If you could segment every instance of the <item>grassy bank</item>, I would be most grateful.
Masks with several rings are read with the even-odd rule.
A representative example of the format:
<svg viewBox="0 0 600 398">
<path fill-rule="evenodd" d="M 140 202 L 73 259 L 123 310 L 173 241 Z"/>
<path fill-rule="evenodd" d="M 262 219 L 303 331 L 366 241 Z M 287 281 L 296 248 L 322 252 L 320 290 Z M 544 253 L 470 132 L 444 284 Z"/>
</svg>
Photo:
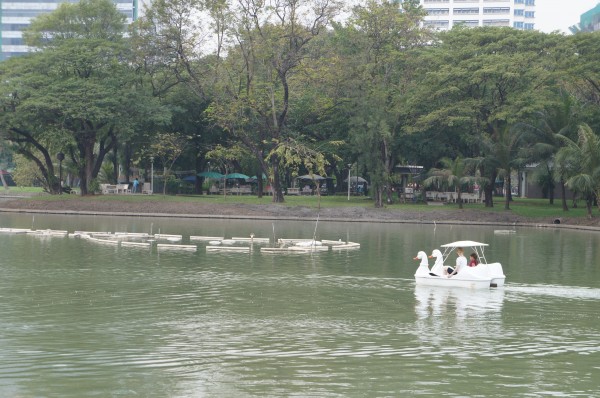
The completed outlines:
<svg viewBox="0 0 600 398">
<path fill-rule="evenodd" d="M 220 204 L 272 205 L 272 198 L 268 196 L 258 198 L 254 196 L 234 195 L 225 196 L 221 195 L 181 195 L 175 196 L 165 195 L 138 195 L 97 195 L 82 197 L 74 195 L 47 195 L 31 197 L 23 200 L 44 201 L 65 201 L 76 200 L 139 203 L 158 202 Z M 523 217 L 534 218 L 586 218 L 586 207 L 580 201 L 577 208 L 564 212 L 559 199 L 552 206 L 547 199 L 538 199 L 516 198 L 510 204 L 509 212 Z M 369 198 L 358 196 L 351 196 L 349 200 L 346 196 L 324 196 L 320 198 L 316 196 L 287 196 L 282 206 L 294 207 L 298 206 L 312 208 L 331 208 L 358 207 L 373 208 L 373 201 Z M 427 212 L 443 209 L 460 211 L 457 204 L 445 204 L 441 206 L 434 206 L 425 204 L 401 203 L 394 203 L 386 206 L 384 210 L 397 210 L 421 212 Z M 499 197 L 495 199 L 494 208 L 487 208 L 482 204 L 463 204 L 464 209 L 479 211 L 505 213 L 503 198 Z M 598 210 L 594 208 L 594 216 L 599 216 Z M 568 205 L 573 205 L 570 200 Z"/>
</svg>

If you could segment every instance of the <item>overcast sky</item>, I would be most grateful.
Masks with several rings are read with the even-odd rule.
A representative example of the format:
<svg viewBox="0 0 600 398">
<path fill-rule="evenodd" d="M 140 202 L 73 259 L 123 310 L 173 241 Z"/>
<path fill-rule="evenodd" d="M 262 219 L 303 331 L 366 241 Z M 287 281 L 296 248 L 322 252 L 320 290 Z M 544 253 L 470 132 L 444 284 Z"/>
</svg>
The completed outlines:
<svg viewBox="0 0 600 398">
<path fill-rule="evenodd" d="M 599 0 L 537 0 L 535 8 L 536 13 L 535 18 L 535 28 L 544 32 L 551 32 L 557 30 L 567 33 L 569 32 L 568 27 L 573 25 L 579 22 L 581 14 L 595 7 L 599 2 Z"/>
</svg>

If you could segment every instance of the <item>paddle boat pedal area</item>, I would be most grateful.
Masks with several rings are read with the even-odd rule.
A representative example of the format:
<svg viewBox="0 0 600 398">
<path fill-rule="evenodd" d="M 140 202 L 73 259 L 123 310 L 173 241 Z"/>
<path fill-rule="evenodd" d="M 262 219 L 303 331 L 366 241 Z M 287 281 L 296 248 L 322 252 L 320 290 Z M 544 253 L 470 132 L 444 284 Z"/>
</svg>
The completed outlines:
<svg viewBox="0 0 600 398">
<path fill-rule="evenodd" d="M 442 250 L 434 249 L 429 257 L 435 259 L 433 266 L 429 267 L 428 257 L 424 251 L 419 251 L 417 255 L 414 259 L 421 261 L 415 273 L 415 281 L 417 285 L 439 286 L 452 287 L 461 287 L 475 289 L 483 289 L 493 287 L 503 287 L 506 278 L 503 272 L 502 266 L 499 262 L 488 263 L 485 256 L 484 249 L 489 244 L 472 241 L 457 241 L 440 246 Z M 476 253 L 479 259 L 479 265 L 472 267 L 465 267 L 456 274 L 450 277 L 446 275 L 444 271 L 446 266 L 450 266 L 454 267 L 454 261 L 448 257 L 458 248 L 463 248 L 467 254 L 472 252 Z"/>
</svg>

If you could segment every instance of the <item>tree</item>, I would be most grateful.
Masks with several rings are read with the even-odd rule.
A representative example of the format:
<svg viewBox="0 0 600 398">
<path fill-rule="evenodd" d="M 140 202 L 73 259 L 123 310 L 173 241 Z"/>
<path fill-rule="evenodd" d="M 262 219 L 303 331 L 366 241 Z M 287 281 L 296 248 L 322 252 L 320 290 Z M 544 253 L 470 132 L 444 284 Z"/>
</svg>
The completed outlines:
<svg viewBox="0 0 600 398">
<path fill-rule="evenodd" d="M 554 181 L 558 182 L 561 193 L 561 200 L 563 211 L 568 211 L 566 198 L 565 183 L 567 177 L 564 173 L 567 169 L 559 164 L 555 154 L 566 144 L 562 137 L 574 138 L 573 136 L 576 131 L 577 110 L 575 97 L 562 90 L 559 94 L 559 101 L 534 115 L 534 123 L 525 125 L 530 131 L 531 139 L 533 143 L 529 149 L 528 159 L 533 162 L 539 162 L 538 169 L 541 176 L 547 181 L 551 205 L 553 201 Z"/>
<path fill-rule="evenodd" d="M 189 137 L 185 137 L 178 133 L 168 132 L 163 132 L 158 135 L 156 141 L 150 145 L 150 154 L 158 158 L 163 166 L 164 173 L 163 174 L 163 195 L 166 195 L 167 187 L 167 181 L 171 171 L 175 163 L 183 153 L 187 145 L 188 145 Z"/>
<path fill-rule="evenodd" d="M 509 127 L 523 121 L 532 114 L 543 109 L 552 97 L 548 91 L 554 87 L 555 77 L 553 73 L 559 65 L 563 48 L 557 45 L 565 39 L 561 35 L 494 27 L 474 28 L 476 29 L 458 28 L 440 34 L 439 39 L 433 46 L 420 54 L 420 61 L 422 65 L 422 79 L 415 100 L 421 114 L 415 129 L 430 129 L 434 127 L 439 130 L 460 127 L 467 138 L 462 139 L 477 144 L 486 141 L 491 144 L 498 139 L 507 139 L 504 143 L 497 141 L 498 149 L 507 149 Z M 478 145 L 473 155 L 485 157 L 482 173 L 490 182 L 484 187 L 486 207 L 493 207 L 493 186 L 499 167 L 506 168 L 507 160 L 492 159 L 493 154 Z"/>
<path fill-rule="evenodd" d="M 425 14 L 416 1 L 402 2 L 400 11 L 397 2 L 383 2 L 369 1 L 363 6 L 357 6 L 345 26 L 335 26 L 335 41 L 339 43 L 336 56 L 341 60 L 341 70 L 347 85 L 347 95 L 350 105 L 349 110 L 349 132 L 351 148 L 358 148 L 353 159 L 359 158 L 369 171 L 375 207 L 383 207 L 385 195 L 391 202 L 392 172 L 397 161 L 406 122 L 407 94 L 415 82 L 409 50 L 425 43 L 428 37 L 425 31 L 420 28 L 420 22 Z"/>
<path fill-rule="evenodd" d="M 592 206 L 595 199 L 600 209 L 600 137 L 594 133 L 586 123 L 579 126 L 577 142 L 565 137 L 561 138 L 565 141 L 566 146 L 560 149 L 557 155 L 560 164 L 564 166 L 570 173 L 570 177 L 567 179 L 566 183 L 569 188 L 582 194 L 586 201 L 588 218 L 592 219 Z"/>
<path fill-rule="evenodd" d="M 28 56 L 2 63 L 0 67 L 3 114 L 0 123 L 7 140 L 15 144 L 17 152 L 36 162 L 52 192 L 59 192 L 59 184 L 54 174 L 53 153 L 65 152 L 78 170 L 82 194 L 88 193 L 88 184 L 97 176 L 105 156 L 141 124 L 150 121 L 161 122 L 168 120 L 169 114 L 164 107 L 147 95 L 144 88 L 127 61 L 127 48 L 123 39 L 124 17 L 109 0 L 86 0 L 75 4 L 62 3 L 55 12 L 43 15 L 33 21 L 25 36 L 29 45 L 40 45 L 40 50 Z"/>
</svg>

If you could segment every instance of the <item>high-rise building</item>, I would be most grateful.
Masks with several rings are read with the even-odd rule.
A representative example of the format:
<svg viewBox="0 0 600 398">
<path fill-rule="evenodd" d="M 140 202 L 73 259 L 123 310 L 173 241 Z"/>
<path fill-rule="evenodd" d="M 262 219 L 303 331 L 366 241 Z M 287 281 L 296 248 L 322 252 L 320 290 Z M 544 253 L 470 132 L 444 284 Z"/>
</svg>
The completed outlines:
<svg viewBox="0 0 600 398">
<path fill-rule="evenodd" d="M 579 28 L 580 26 L 581 31 L 586 32 L 600 31 L 600 2 L 595 7 L 586 12 L 581 15 L 580 19 L 580 23 Z"/>
<path fill-rule="evenodd" d="M 22 30 L 29 25 L 31 20 L 41 14 L 48 13 L 54 11 L 60 3 L 67 2 L 74 3 L 78 0 L 0 0 L 0 61 L 10 57 L 24 54 L 31 49 L 24 44 L 22 37 Z M 130 23 L 138 18 L 141 11 L 140 7 L 145 0 L 113 0 L 117 7 L 127 18 L 127 23 Z"/>
<path fill-rule="evenodd" d="M 424 24 L 429 27 L 444 30 L 450 29 L 454 26 L 461 25 L 469 27 L 492 26 L 503 26 L 526 30 L 534 30 L 535 8 L 535 0 L 420 0 L 421 4 L 427 12 Z"/>
</svg>

